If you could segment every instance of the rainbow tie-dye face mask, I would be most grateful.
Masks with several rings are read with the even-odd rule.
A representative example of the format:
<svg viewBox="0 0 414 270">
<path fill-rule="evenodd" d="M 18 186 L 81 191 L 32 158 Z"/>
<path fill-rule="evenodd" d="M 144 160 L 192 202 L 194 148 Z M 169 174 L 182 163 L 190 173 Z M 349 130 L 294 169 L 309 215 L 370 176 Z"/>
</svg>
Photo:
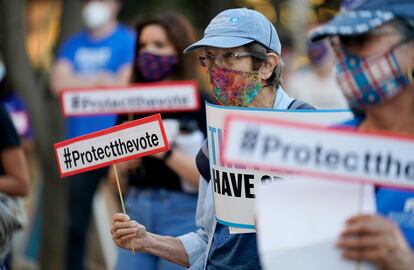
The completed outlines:
<svg viewBox="0 0 414 270">
<path fill-rule="evenodd" d="M 247 72 L 232 70 L 215 66 L 213 65 L 209 70 L 209 80 L 215 96 L 220 104 L 228 106 L 247 107 L 250 103 L 257 95 L 262 88 L 260 76 L 257 71 L 255 72 Z"/>
</svg>

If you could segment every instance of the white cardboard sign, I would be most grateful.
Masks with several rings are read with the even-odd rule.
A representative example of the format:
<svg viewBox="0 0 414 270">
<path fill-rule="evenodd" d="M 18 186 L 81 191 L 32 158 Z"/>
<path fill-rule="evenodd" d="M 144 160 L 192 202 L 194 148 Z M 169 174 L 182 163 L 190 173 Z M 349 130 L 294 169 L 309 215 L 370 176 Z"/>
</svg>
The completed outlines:
<svg viewBox="0 0 414 270">
<path fill-rule="evenodd" d="M 220 223 L 229 226 L 232 232 L 238 233 L 243 232 L 254 232 L 255 226 L 255 212 L 254 205 L 257 187 L 261 182 L 274 181 L 278 181 L 284 176 L 281 172 L 271 173 L 255 169 L 254 166 L 248 167 L 244 166 L 236 166 L 232 163 L 224 162 L 220 155 L 223 145 L 223 139 L 227 129 L 225 128 L 224 123 L 226 116 L 230 114 L 236 114 L 242 117 L 258 117 L 284 119 L 289 119 L 295 121 L 311 123 L 317 123 L 323 125 L 329 125 L 350 119 L 352 115 L 348 110 L 327 110 L 323 111 L 309 110 L 288 110 L 256 109 L 219 106 L 210 104 L 206 104 L 209 157 L 211 173 L 211 184 L 213 189 L 216 220 Z"/>
<path fill-rule="evenodd" d="M 259 225 L 258 236 L 258 244 L 260 257 L 263 269 L 267 270 L 280 269 L 298 270 L 307 269 L 330 270 L 351 270 L 358 269 L 362 270 L 375 269 L 372 265 L 365 263 L 358 265 L 353 261 L 343 259 L 341 255 L 342 252 L 335 244 L 344 227 L 346 220 L 358 213 L 371 214 L 375 213 L 375 198 L 373 186 L 333 181 L 318 180 L 295 176 L 288 180 L 259 185 L 256 203 L 257 221 Z"/>
<path fill-rule="evenodd" d="M 122 87 L 114 87 L 79 89 L 70 89 L 62 91 L 61 98 L 62 111 L 65 116 L 98 115 L 113 114 L 144 113 L 172 112 L 193 111 L 200 109 L 200 101 L 196 83 L 193 81 L 174 81 L 176 82 L 158 83 L 146 83 L 138 84 Z"/>
<path fill-rule="evenodd" d="M 414 136 L 404 136 L 381 133 L 356 132 L 352 129 L 346 128 L 331 128 L 307 124 L 290 122 L 278 119 L 263 119 L 255 117 L 251 118 L 236 116 L 229 116 L 226 128 L 229 132 L 225 141 L 223 155 L 225 161 L 248 166 L 255 166 L 265 170 L 287 171 L 318 178 L 333 180 L 351 181 L 359 183 L 368 183 L 383 186 L 414 190 Z"/>
<path fill-rule="evenodd" d="M 54 146 L 61 177 L 64 177 L 98 168 L 104 167 L 111 164 L 160 152 L 167 151 L 169 147 L 160 114 L 150 116 L 132 121 L 106 129 L 81 136 L 57 143 Z"/>
</svg>

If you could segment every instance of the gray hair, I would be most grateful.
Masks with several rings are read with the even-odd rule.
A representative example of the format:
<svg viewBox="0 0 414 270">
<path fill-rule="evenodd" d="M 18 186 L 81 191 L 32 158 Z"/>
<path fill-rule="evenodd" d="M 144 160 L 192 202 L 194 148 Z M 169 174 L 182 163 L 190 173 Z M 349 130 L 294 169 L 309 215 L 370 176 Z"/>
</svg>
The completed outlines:
<svg viewBox="0 0 414 270">
<path fill-rule="evenodd" d="M 282 66 L 283 68 L 284 63 L 280 55 L 261 44 L 257 42 L 251 42 L 244 46 L 244 47 L 247 51 L 248 52 L 252 54 L 253 60 L 254 69 L 258 69 L 263 62 L 266 61 L 267 57 L 267 53 L 274 53 L 278 55 L 279 57 L 279 61 L 277 65 L 273 71 L 272 75 L 266 80 L 266 84 L 270 85 L 274 85 L 276 89 L 280 86 L 281 82 Z"/>
</svg>

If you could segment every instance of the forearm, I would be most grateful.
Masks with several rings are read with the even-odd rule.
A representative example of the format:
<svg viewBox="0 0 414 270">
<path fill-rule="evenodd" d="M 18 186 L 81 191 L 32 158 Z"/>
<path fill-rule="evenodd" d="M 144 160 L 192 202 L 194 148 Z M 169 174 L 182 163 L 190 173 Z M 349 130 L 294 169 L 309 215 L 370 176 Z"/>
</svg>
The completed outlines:
<svg viewBox="0 0 414 270">
<path fill-rule="evenodd" d="M 162 236 L 150 233 L 148 233 L 148 240 L 146 245 L 144 245 L 143 250 L 145 252 L 164 259 L 177 264 L 181 265 L 185 267 L 189 267 L 189 261 L 186 252 L 182 243 L 178 238 L 167 236 Z"/>
<path fill-rule="evenodd" d="M 74 70 L 73 64 L 69 60 L 63 59 L 59 59 L 54 65 L 51 71 L 50 84 L 53 92 L 58 95 L 63 89 L 74 88 L 84 88 L 104 86 L 120 86 L 128 84 L 130 79 L 131 71 L 131 64 L 125 64 L 121 67 L 120 67 L 118 72 L 114 73 L 107 71 L 103 70 L 99 72 L 92 74 L 83 74 L 78 72 Z"/>
<path fill-rule="evenodd" d="M 2 175 L 4 176 L 0 176 L 0 192 L 6 193 L 7 195 L 14 196 L 24 196 L 28 195 L 29 189 L 27 185 L 23 184 L 22 185 L 22 181 L 17 181 L 14 176 Z"/>
<path fill-rule="evenodd" d="M 181 177 L 185 179 L 189 182 L 195 187 L 198 187 L 199 179 L 200 174 L 199 173 L 196 166 L 195 159 L 189 157 L 178 149 L 173 149 L 170 157 L 166 161 L 167 166 L 173 170 L 177 174 Z"/>
<path fill-rule="evenodd" d="M 99 85 L 99 80 L 98 76 L 73 75 L 69 76 L 64 76 L 66 77 L 61 76 L 59 79 L 53 80 L 52 79 L 51 84 L 53 91 L 57 94 L 58 94 L 63 90 L 65 89 L 89 87 L 94 87 Z"/>
<path fill-rule="evenodd" d="M 116 244 L 120 247 L 131 251 L 133 246 L 135 251 L 147 253 L 164 259 L 177 264 L 187 267 L 189 266 L 189 259 L 184 246 L 180 239 L 168 236 L 162 236 L 150 233 L 146 230 L 145 226 L 133 220 L 131 221 L 127 215 L 120 213 L 118 213 L 113 216 L 113 223 L 111 231 L 112 238 Z"/>
<path fill-rule="evenodd" d="M 4 170 L 4 174 L 0 175 L 0 191 L 12 196 L 26 196 L 29 192 L 29 175 L 23 150 L 19 147 L 16 147 L 7 149 L 0 153 L 0 163 L 2 163 Z"/>
</svg>

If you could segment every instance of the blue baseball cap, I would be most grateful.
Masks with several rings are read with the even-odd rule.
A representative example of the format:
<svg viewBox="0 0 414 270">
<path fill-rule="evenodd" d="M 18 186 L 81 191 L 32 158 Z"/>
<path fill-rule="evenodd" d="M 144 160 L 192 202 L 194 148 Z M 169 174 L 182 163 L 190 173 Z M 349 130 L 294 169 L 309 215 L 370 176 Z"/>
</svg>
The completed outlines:
<svg viewBox="0 0 414 270">
<path fill-rule="evenodd" d="M 414 0 L 344 0 L 341 6 L 341 11 L 331 21 L 324 25 L 318 27 L 311 31 L 309 35 L 310 40 L 313 42 L 317 41 L 329 36 L 338 36 L 357 35 L 366 33 L 394 19 L 399 18 L 410 20 L 414 20 Z"/>
<path fill-rule="evenodd" d="M 183 53 L 189 53 L 201 47 L 208 46 L 222 48 L 232 48 L 242 46 L 255 41 L 261 44 L 280 55 L 281 53 L 281 44 L 276 30 L 272 23 L 262 14 L 254 10 L 243 8 L 238 8 L 236 9 L 229 9 L 220 13 L 214 18 L 211 21 L 205 30 L 203 38 L 185 49 Z"/>
</svg>

